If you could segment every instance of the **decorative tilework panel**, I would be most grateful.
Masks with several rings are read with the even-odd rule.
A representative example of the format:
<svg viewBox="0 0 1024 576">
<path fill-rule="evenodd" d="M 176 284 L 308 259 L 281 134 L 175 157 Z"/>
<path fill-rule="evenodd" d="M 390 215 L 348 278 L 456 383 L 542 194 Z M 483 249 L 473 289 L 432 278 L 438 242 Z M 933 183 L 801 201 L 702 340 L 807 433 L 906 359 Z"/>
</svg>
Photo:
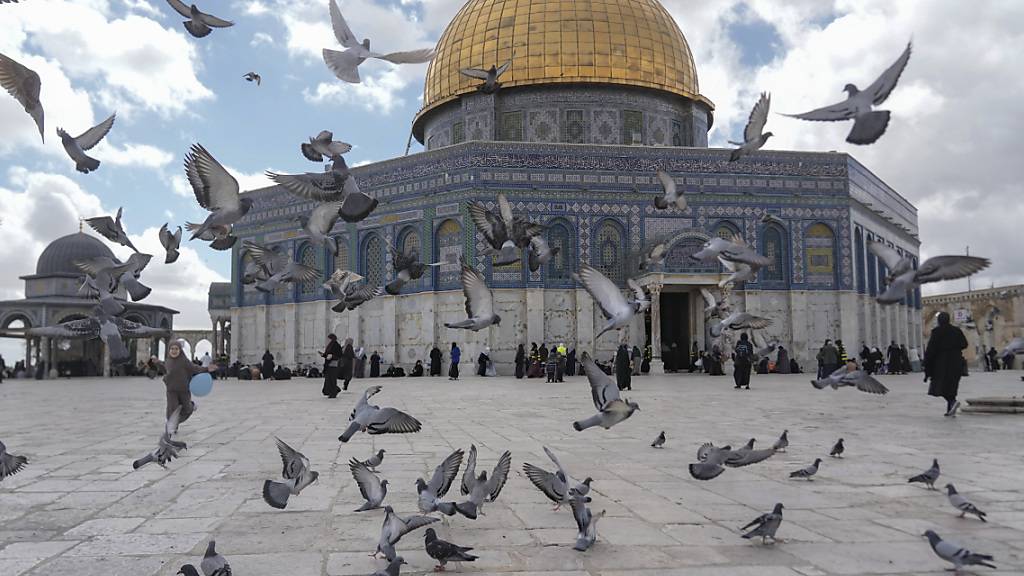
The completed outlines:
<svg viewBox="0 0 1024 576">
<path fill-rule="evenodd" d="M 458 221 L 449 218 L 443 222 L 436 232 L 437 260 L 441 265 L 435 268 L 436 279 L 435 285 L 438 290 L 446 290 L 458 288 L 461 284 L 460 278 L 461 272 L 461 266 L 460 261 L 463 254 L 462 233 L 462 228 Z"/>
</svg>

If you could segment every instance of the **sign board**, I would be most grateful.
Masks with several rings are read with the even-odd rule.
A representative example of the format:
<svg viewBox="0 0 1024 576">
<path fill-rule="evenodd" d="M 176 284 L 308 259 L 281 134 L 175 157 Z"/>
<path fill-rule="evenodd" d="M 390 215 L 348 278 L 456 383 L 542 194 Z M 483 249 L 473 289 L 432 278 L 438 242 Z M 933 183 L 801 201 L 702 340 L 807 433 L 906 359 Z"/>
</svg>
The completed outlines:
<svg viewBox="0 0 1024 576">
<path fill-rule="evenodd" d="M 965 308 L 959 308 L 954 310 L 954 322 L 958 324 L 969 322 L 971 318 L 970 310 Z"/>
</svg>

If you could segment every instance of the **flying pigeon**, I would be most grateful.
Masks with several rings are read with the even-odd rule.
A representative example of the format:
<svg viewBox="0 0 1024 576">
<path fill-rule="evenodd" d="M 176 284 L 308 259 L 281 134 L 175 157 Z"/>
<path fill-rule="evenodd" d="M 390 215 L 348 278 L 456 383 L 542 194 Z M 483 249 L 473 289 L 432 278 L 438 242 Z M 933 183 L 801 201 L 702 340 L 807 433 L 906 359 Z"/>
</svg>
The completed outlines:
<svg viewBox="0 0 1024 576">
<path fill-rule="evenodd" d="M 231 576 L 232 572 L 230 567 L 225 558 L 215 551 L 215 541 L 211 540 L 208 544 L 207 550 L 201 563 L 200 567 L 204 576 Z M 199 573 L 193 565 L 189 564 L 182 565 L 178 573 L 186 576 L 199 576 Z"/>
<path fill-rule="evenodd" d="M 768 538 L 772 539 L 773 543 L 777 541 L 775 535 L 780 525 L 783 518 L 782 511 L 784 507 L 782 503 L 776 503 L 772 512 L 761 515 L 740 529 L 741 531 L 753 527 L 753 529 L 742 535 L 742 538 L 749 539 L 761 536 L 762 544 L 766 544 Z"/>
<path fill-rule="evenodd" d="M 401 517 L 396 514 L 391 506 L 385 506 L 385 516 L 382 526 L 379 542 L 374 556 L 383 553 L 390 561 L 395 559 L 394 545 L 406 534 L 414 530 L 438 521 L 440 520 L 435 517 L 416 515 Z"/>
<path fill-rule="evenodd" d="M 359 188 L 356 178 L 352 176 L 343 157 L 338 155 L 331 157 L 332 162 L 328 172 L 296 174 L 280 174 L 267 171 L 266 176 L 289 192 L 301 198 L 323 202 L 339 201 L 343 203 L 340 213 L 342 220 L 351 223 L 358 222 L 366 218 L 378 206 L 378 200 L 362 192 Z"/>
<path fill-rule="evenodd" d="M 739 147 L 731 152 L 728 162 L 735 162 L 743 156 L 760 149 L 774 133 L 770 132 L 761 133 L 767 121 L 770 105 L 770 95 L 763 91 L 758 101 L 752 109 L 744 130 L 744 142 L 728 142 Z"/>
<path fill-rule="evenodd" d="M 729 240 L 717 236 L 710 239 L 703 245 L 702 249 L 692 254 L 691 258 L 696 260 L 709 261 L 719 257 L 733 263 L 742 263 L 758 269 L 770 264 L 771 260 L 767 257 L 758 253 L 736 236 Z"/>
<path fill-rule="evenodd" d="M 756 274 L 760 267 L 755 267 L 748 264 L 737 262 L 732 262 L 720 256 L 717 259 L 730 275 L 719 282 L 718 286 L 722 288 L 754 280 Z"/>
<path fill-rule="evenodd" d="M 338 41 L 346 50 L 341 52 L 324 48 L 322 54 L 326 65 L 339 79 L 351 83 L 360 83 L 361 79 L 359 75 L 358 68 L 366 59 L 371 58 L 381 59 L 396 64 L 426 63 L 433 59 L 435 55 L 434 49 L 430 48 L 408 51 L 402 51 L 383 54 L 370 51 L 370 39 L 365 39 L 359 43 L 343 17 L 335 1 L 330 0 L 330 13 L 335 36 Z"/>
<path fill-rule="evenodd" d="M 639 265 L 639 270 L 650 270 L 664 266 L 664 261 L 668 253 L 668 247 L 666 242 L 658 242 L 651 245 L 647 248 Z"/>
<path fill-rule="evenodd" d="M 778 341 L 773 341 L 765 345 L 764 342 L 755 336 L 754 339 L 756 340 L 760 340 L 761 343 L 759 348 L 755 349 L 753 356 L 757 359 L 763 358 L 774 352 L 778 347 Z"/>
<path fill-rule="evenodd" d="M 519 257 L 516 250 L 516 245 L 512 238 L 512 229 L 515 223 L 515 218 L 512 211 L 511 205 L 504 194 L 498 194 L 497 199 L 498 211 L 497 215 L 488 210 L 482 203 L 475 201 L 468 202 L 468 209 L 470 217 L 477 229 L 484 237 L 493 253 L 498 254 L 494 265 L 506 265 L 518 261 Z"/>
<path fill-rule="evenodd" d="M 400 570 L 402 565 L 409 564 L 400 556 L 394 556 L 389 562 L 385 569 L 374 572 L 371 576 L 400 576 Z"/>
<path fill-rule="evenodd" d="M 996 569 L 996 566 L 992 564 L 994 557 L 986 554 L 975 553 L 951 541 L 942 540 L 933 530 L 928 530 L 923 534 L 929 541 L 929 543 L 935 553 L 944 560 L 953 564 L 955 573 L 960 575 L 961 569 L 965 566 L 978 565 Z"/>
<path fill-rule="evenodd" d="M 711 317 L 716 316 L 720 318 L 726 318 L 729 309 L 728 300 L 724 290 L 720 300 L 716 298 L 710 291 L 705 288 L 701 288 L 700 290 L 706 304 L 704 311 L 707 316 Z"/>
<path fill-rule="evenodd" d="M 581 362 L 590 384 L 593 402 L 599 413 L 585 419 L 574 422 L 573 427 L 576 431 L 580 431 L 597 426 L 607 429 L 629 418 L 639 407 L 637 403 L 621 399 L 619 393 L 619 389 L 615 381 L 600 369 L 588 353 L 584 351 L 581 357 Z"/>
<path fill-rule="evenodd" d="M 389 294 L 394 295 L 398 295 L 405 284 L 418 279 L 422 277 L 428 267 L 442 265 L 439 263 L 425 264 L 421 262 L 418 249 L 414 247 L 410 247 L 404 252 L 399 252 L 389 244 L 387 246 L 392 257 L 393 265 L 395 272 L 395 279 L 385 286 L 385 291 Z"/>
<path fill-rule="evenodd" d="M 446 495 L 459 471 L 464 454 L 460 448 L 450 454 L 443 462 L 436 467 L 429 483 L 418 477 L 416 482 L 418 497 L 418 508 L 421 513 L 428 514 L 437 511 L 448 516 L 452 516 L 456 513 L 455 502 L 445 502 L 441 499 Z"/>
<path fill-rule="evenodd" d="M 570 499 L 570 506 L 577 524 L 578 532 L 574 550 L 581 551 L 587 551 L 596 541 L 596 522 L 605 515 L 606 511 L 604 510 L 597 514 L 593 514 L 586 504 L 586 500 L 577 494 Z"/>
<path fill-rule="evenodd" d="M 489 69 L 465 68 L 461 69 L 460 73 L 468 77 L 485 81 L 479 85 L 478 90 L 486 94 L 491 94 L 495 92 L 500 88 L 501 84 L 497 81 L 499 77 L 507 71 L 511 64 L 511 61 L 507 61 L 499 67 L 493 64 Z"/>
<path fill-rule="evenodd" d="M 586 495 L 590 489 L 591 478 L 586 478 L 583 482 L 579 482 L 569 476 L 567 472 L 555 455 L 545 446 L 544 451 L 555 464 L 558 470 L 554 474 L 532 464 L 524 463 L 523 470 L 531 482 L 555 504 L 556 510 L 564 504 L 568 504 L 571 497 L 578 495 L 586 497 L 586 502 L 591 501 Z"/>
<path fill-rule="evenodd" d="M 209 247 L 214 250 L 223 251 L 230 250 L 238 240 L 238 237 L 231 234 L 233 230 L 233 226 L 229 225 L 213 225 L 199 232 L 196 238 L 203 241 L 210 242 Z M 197 223 L 185 222 L 185 230 L 190 233 L 199 231 L 204 225 Z"/>
<path fill-rule="evenodd" d="M 192 230 L 190 241 L 200 237 L 216 226 L 230 228 L 248 213 L 254 202 L 252 198 L 242 198 L 237 180 L 200 144 L 193 144 L 185 160 L 185 170 L 188 181 L 200 206 L 211 213 L 199 227 Z"/>
<path fill-rule="evenodd" d="M 350 424 L 339 438 L 340 442 L 346 442 L 356 433 L 361 431 L 372 435 L 394 433 L 414 433 L 420 431 L 422 425 L 418 420 L 407 414 L 391 407 L 381 408 L 375 405 L 369 404 L 369 398 L 381 391 L 381 385 L 368 387 L 350 415 Z"/>
<path fill-rule="evenodd" d="M 986 518 L 987 514 L 979 509 L 962 495 L 958 493 L 951 482 L 946 485 L 948 500 L 952 506 L 961 512 L 960 517 L 963 518 L 967 514 L 971 514 L 975 516 L 983 522 L 987 522 Z"/>
<path fill-rule="evenodd" d="M 352 145 L 345 142 L 333 140 L 333 132 L 325 130 L 319 133 L 316 137 L 309 138 L 309 143 L 302 143 L 300 147 L 302 154 L 308 159 L 314 162 L 322 162 L 325 158 L 330 158 L 343 155 L 352 149 Z"/>
<path fill-rule="evenodd" d="M 698 449 L 697 456 L 698 462 L 689 464 L 688 467 L 690 473 L 693 478 L 706 481 L 713 479 L 721 474 L 726 469 L 722 466 L 731 453 L 731 446 L 716 447 L 709 443 L 705 443 Z"/>
<path fill-rule="evenodd" d="M 172 234 L 169 229 L 166 223 L 159 229 L 159 239 L 161 244 L 166 251 L 165 264 L 175 263 L 179 256 L 179 248 L 182 235 L 182 229 L 179 225 L 176 232 Z"/>
<path fill-rule="evenodd" d="M 12 454 L 8 452 L 4 443 L 0 441 L 0 481 L 21 471 L 28 463 L 28 459 L 24 456 Z"/>
<path fill-rule="evenodd" d="M 771 319 L 757 316 L 744 312 L 733 312 L 718 323 L 711 326 L 711 332 L 712 336 L 717 337 L 721 335 L 724 330 L 730 330 L 734 331 L 754 329 L 762 329 L 769 326 L 774 322 Z"/>
<path fill-rule="evenodd" d="M 40 99 L 41 81 L 37 73 L 3 54 L 0 54 L 0 85 L 13 97 L 17 100 L 36 123 L 42 139 L 45 143 L 44 128 L 44 112 Z"/>
<path fill-rule="evenodd" d="M 275 436 L 275 441 L 283 463 L 283 470 L 282 475 L 286 482 L 277 482 L 266 480 L 263 487 L 263 498 L 271 506 L 278 509 L 285 509 L 290 495 L 297 495 L 305 488 L 317 480 L 319 473 L 310 469 L 309 459 L 301 453 L 295 450 Z"/>
<path fill-rule="evenodd" d="M 845 366 L 841 367 L 825 378 L 811 381 L 812 385 L 818 389 L 823 389 L 830 386 L 834 389 L 847 386 L 854 387 L 861 391 L 873 394 L 887 394 L 888 390 L 883 384 L 872 376 L 861 370 L 851 370 Z"/>
<path fill-rule="evenodd" d="M 377 472 L 376 468 L 381 465 L 384 458 L 385 449 L 379 449 L 376 454 L 375 454 L 368 459 L 363 461 L 362 464 L 364 465 L 372 471 Z"/>
<path fill-rule="evenodd" d="M 446 322 L 445 327 L 450 328 L 478 331 L 492 325 L 500 325 L 501 317 L 494 312 L 493 292 L 486 285 L 484 275 L 474 268 L 463 263 L 461 279 L 466 302 L 465 306 L 468 319 L 452 323 Z"/>
<path fill-rule="evenodd" d="M 839 438 L 838 440 L 832 448 L 830 452 L 830 456 L 837 458 L 841 458 L 845 450 L 844 442 L 843 438 Z"/>
<path fill-rule="evenodd" d="M 496 500 L 507 480 L 511 465 L 511 452 L 507 450 L 500 456 L 489 477 L 483 474 L 476 476 L 475 472 L 477 451 L 475 445 L 471 445 L 467 466 L 462 478 L 460 489 L 462 494 L 470 496 L 469 502 L 458 503 L 457 510 L 469 519 L 475 519 L 478 512 L 484 502 L 492 502 Z"/>
<path fill-rule="evenodd" d="M 468 553 L 474 548 L 468 547 L 462 547 L 438 538 L 436 531 L 432 528 L 427 528 L 425 532 L 425 549 L 428 555 L 439 563 L 435 568 L 435 572 L 445 571 L 445 566 L 447 562 L 470 562 L 475 561 L 479 557 Z"/>
<path fill-rule="evenodd" d="M 790 473 L 790 478 L 803 478 L 811 482 L 813 476 L 817 474 L 819 466 L 822 461 L 819 457 L 810 465 Z"/>
<path fill-rule="evenodd" d="M 276 251 L 246 239 L 243 243 L 243 248 L 252 258 L 255 263 L 264 267 L 269 275 L 266 279 L 257 282 L 254 287 L 261 292 L 274 292 L 281 284 L 307 282 L 315 280 L 320 276 L 319 270 L 315 268 L 294 262 L 287 253 Z"/>
<path fill-rule="evenodd" d="M 127 235 L 121 222 L 122 208 L 119 208 L 115 217 L 105 216 L 86 218 L 85 221 L 91 228 L 104 237 L 111 241 L 130 248 L 136 252 L 139 252 L 133 245 Z"/>
<path fill-rule="evenodd" d="M 246 81 L 251 82 L 255 82 L 259 87 L 261 84 L 261 77 L 258 73 L 254 72 L 247 72 L 243 77 Z"/>
<path fill-rule="evenodd" d="M 365 502 L 361 507 L 354 511 L 358 512 L 366 511 L 380 508 L 387 494 L 388 488 L 388 480 L 381 480 L 372 472 L 367 464 L 352 458 L 349 463 L 349 467 L 352 475 L 356 483 Z"/>
<path fill-rule="evenodd" d="M 173 437 L 177 432 L 180 420 L 181 407 L 179 406 L 172 413 L 170 417 L 166 419 L 164 432 L 161 435 L 157 447 L 151 452 L 145 456 L 133 462 L 133 469 L 138 469 L 150 463 L 155 462 L 160 466 L 165 469 L 168 462 L 179 456 L 179 452 L 187 449 L 186 443 L 173 440 Z"/>
<path fill-rule="evenodd" d="M 297 218 L 300 225 L 307 233 L 312 244 L 316 246 L 326 246 L 330 254 L 337 255 L 338 251 L 337 239 L 329 235 L 335 224 L 340 217 L 344 202 L 332 201 L 317 204 L 309 215 L 301 215 Z"/>
<path fill-rule="evenodd" d="M 884 305 L 896 303 L 905 298 L 908 292 L 923 284 L 966 277 L 985 269 L 990 265 L 990 260 L 976 256 L 956 255 L 938 256 L 930 258 L 921 263 L 917 269 L 913 269 L 913 260 L 908 256 L 901 255 L 892 248 L 880 242 L 868 241 L 868 249 L 883 261 L 888 270 L 886 290 L 877 297 L 877 301 Z"/>
<path fill-rule="evenodd" d="M 528 267 L 531 272 L 535 272 L 539 270 L 542 265 L 546 264 L 556 255 L 560 252 L 561 248 L 557 246 L 553 248 L 550 246 L 546 238 L 542 235 L 531 236 L 528 248 Z"/>
<path fill-rule="evenodd" d="M 89 317 L 64 322 L 56 325 L 31 328 L 25 333 L 32 336 L 44 336 L 52 338 L 83 339 L 101 339 L 110 350 L 112 360 L 119 363 L 131 360 L 129 350 L 122 339 L 127 338 L 148 338 L 168 335 L 168 330 L 160 328 L 153 328 L 106 313 L 101 307 L 96 306 Z"/>
<path fill-rule="evenodd" d="M 204 37 L 210 34 L 213 28 L 224 28 L 233 26 L 233 22 L 227 21 L 206 13 L 201 12 L 194 3 L 190 7 L 185 5 L 181 0 L 167 0 L 168 4 L 183 17 L 189 18 L 189 20 L 183 22 L 184 27 L 193 37 L 200 38 Z"/>
<path fill-rule="evenodd" d="M 347 310 L 353 310 L 364 303 L 376 297 L 384 294 L 384 289 L 380 287 L 374 287 L 367 284 L 356 285 L 365 278 L 350 271 L 338 269 L 334 272 L 324 287 L 331 291 L 333 297 L 341 301 L 332 307 L 333 311 L 341 313 Z"/>
<path fill-rule="evenodd" d="M 663 448 L 666 441 L 666 436 L 664 431 L 661 431 L 652 443 L 650 447 L 657 448 Z"/>
<path fill-rule="evenodd" d="M 95 279 L 94 285 L 98 290 L 101 296 L 101 303 L 106 292 L 116 292 L 119 287 L 123 285 L 133 301 L 137 302 L 143 300 L 151 293 L 151 289 L 139 281 L 142 272 L 151 260 L 152 255 L 137 252 L 130 255 L 126 262 L 122 263 L 110 257 L 103 256 L 92 258 L 88 260 L 73 260 L 74 265 L 87 274 L 87 276 Z M 110 313 L 109 308 L 104 309 Z"/>
<path fill-rule="evenodd" d="M 579 272 L 573 275 L 575 281 L 583 286 L 597 304 L 608 321 L 593 339 L 596 340 L 607 331 L 620 329 L 628 325 L 636 314 L 644 310 L 644 302 L 649 303 L 645 298 L 642 288 L 631 278 L 626 281 L 637 296 L 634 300 L 630 301 L 624 296 L 618 287 L 598 270 L 584 263 L 580 263 Z"/>
<path fill-rule="evenodd" d="M 109 132 L 114 122 L 116 113 L 114 113 L 104 121 L 86 131 L 77 137 L 73 137 L 61 128 L 59 126 L 56 131 L 68 156 L 76 162 L 76 170 L 82 173 L 87 174 L 97 169 L 101 165 L 99 161 L 86 155 L 85 151 L 90 150 L 100 142 Z"/>
<path fill-rule="evenodd" d="M 922 473 L 908 479 L 908 483 L 923 483 L 927 485 L 929 489 L 935 490 L 934 484 L 940 476 L 940 468 L 937 459 L 933 459 L 933 463 L 929 469 Z"/>
<path fill-rule="evenodd" d="M 788 429 L 782 433 L 777 441 L 773 445 L 773 449 L 779 452 L 785 452 L 789 444 L 788 437 Z"/>
<path fill-rule="evenodd" d="M 883 103 L 895 87 L 909 59 L 911 52 L 911 43 L 908 43 L 904 51 L 898 59 L 877 79 L 866 90 L 861 91 L 852 83 L 846 84 L 843 89 L 849 96 L 842 102 L 800 114 L 783 114 L 787 116 L 812 121 L 839 121 L 854 119 L 854 124 L 846 139 L 849 143 L 861 145 L 871 144 L 883 135 L 890 120 L 890 111 L 874 111 L 872 108 Z"/>
<path fill-rule="evenodd" d="M 751 438 L 744 446 L 736 450 L 731 451 L 723 463 L 729 467 L 742 467 L 761 462 L 773 456 L 776 452 L 774 448 L 754 450 L 755 439 Z"/>
<path fill-rule="evenodd" d="M 687 202 L 684 194 L 678 191 L 673 177 L 663 170 L 658 170 L 657 175 L 663 190 L 663 195 L 659 196 L 654 199 L 654 206 L 658 209 L 667 209 L 670 205 L 674 205 L 680 211 L 685 210 L 687 206 Z"/>
</svg>

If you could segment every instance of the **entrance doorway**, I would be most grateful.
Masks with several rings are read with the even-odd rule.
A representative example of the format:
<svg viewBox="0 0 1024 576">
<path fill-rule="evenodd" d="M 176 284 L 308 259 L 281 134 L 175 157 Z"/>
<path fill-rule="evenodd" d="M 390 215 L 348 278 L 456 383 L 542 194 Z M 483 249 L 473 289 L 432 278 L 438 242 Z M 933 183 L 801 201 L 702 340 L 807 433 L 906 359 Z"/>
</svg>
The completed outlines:
<svg viewBox="0 0 1024 576">
<path fill-rule="evenodd" d="M 662 292 L 660 299 L 661 356 L 666 360 L 666 366 L 679 370 L 688 369 L 690 362 L 690 348 L 691 344 L 690 323 L 690 294 L 683 292 Z M 675 349 L 671 348 L 675 343 Z"/>
</svg>

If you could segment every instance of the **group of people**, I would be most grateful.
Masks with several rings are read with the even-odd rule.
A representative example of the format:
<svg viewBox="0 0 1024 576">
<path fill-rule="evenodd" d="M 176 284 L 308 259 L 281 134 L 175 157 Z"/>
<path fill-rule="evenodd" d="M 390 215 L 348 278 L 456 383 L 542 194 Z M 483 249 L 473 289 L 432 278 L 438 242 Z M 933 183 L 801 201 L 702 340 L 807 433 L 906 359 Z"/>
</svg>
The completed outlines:
<svg viewBox="0 0 1024 576">
<path fill-rule="evenodd" d="M 374 378 L 381 376 L 381 368 L 382 358 L 376 350 L 368 358 L 363 347 L 355 349 L 352 338 L 346 338 L 343 344 L 338 342 L 338 337 L 333 333 L 328 335 L 328 340 L 324 350 L 319 354 L 324 360 L 323 369 L 324 381 L 322 393 L 329 398 L 336 398 L 338 393 L 348 390 L 349 383 L 354 378 L 366 378 L 366 365 L 369 360 L 369 377 Z M 390 366 L 386 376 L 391 377 L 399 376 L 395 366 Z M 268 351 L 263 357 L 266 364 L 269 354 L 271 363 L 273 356 Z M 423 364 L 417 363 L 421 376 Z M 342 383 L 341 387 L 337 386 L 339 379 Z M 400 374 L 404 376 L 404 370 Z"/>
<path fill-rule="evenodd" d="M 1014 364 L 1015 354 L 1009 350 L 1000 358 L 999 352 L 994 347 L 990 347 L 988 351 L 983 355 L 984 367 L 985 371 L 997 371 L 1000 369 L 1008 370 L 1013 369 Z"/>
<path fill-rule="evenodd" d="M 907 348 L 904 344 L 898 345 L 892 340 L 884 355 L 878 347 L 869 347 L 862 343 L 862 348 L 858 356 L 865 371 L 869 374 L 907 374 L 913 372 L 919 372 L 921 368 L 920 357 L 917 348 Z"/>
</svg>

